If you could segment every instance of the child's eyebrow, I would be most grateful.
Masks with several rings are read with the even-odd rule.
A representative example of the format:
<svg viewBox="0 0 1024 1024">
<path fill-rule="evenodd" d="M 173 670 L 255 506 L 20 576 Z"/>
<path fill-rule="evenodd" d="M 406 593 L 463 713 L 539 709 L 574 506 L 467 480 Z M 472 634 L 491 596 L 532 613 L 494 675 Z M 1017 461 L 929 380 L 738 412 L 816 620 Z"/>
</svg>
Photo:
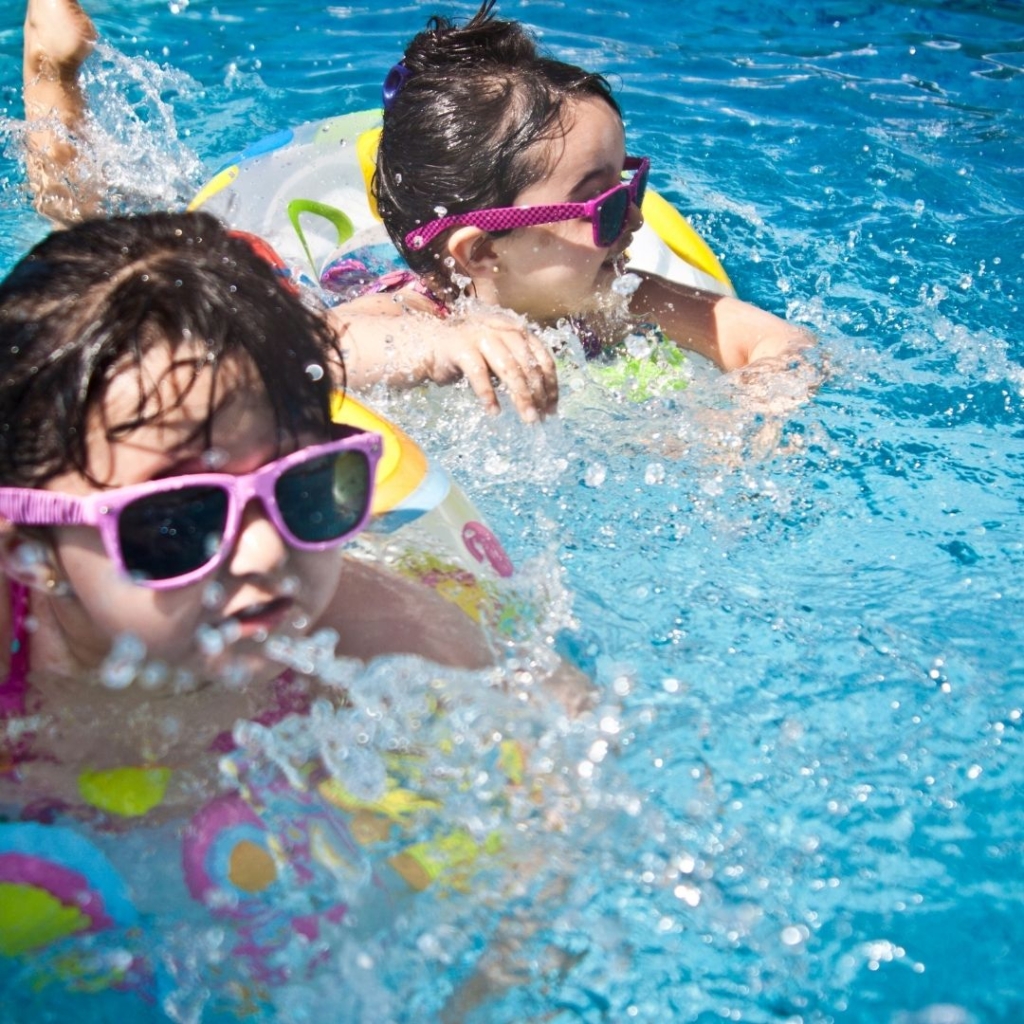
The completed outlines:
<svg viewBox="0 0 1024 1024">
<path fill-rule="evenodd" d="M 206 453 L 213 447 L 210 437 L 213 424 L 219 414 L 236 396 L 229 391 L 221 395 L 215 403 L 210 406 L 205 416 L 190 423 L 182 421 L 181 426 L 187 429 L 180 439 L 163 447 L 164 463 L 152 478 L 159 479 L 195 472 L 208 472 L 211 468 L 204 463 Z"/>
<path fill-rule="evenodd" d="M 606 182 L 613 178 L 618 182 L 619 174 L 610 164 L 590 171 L 580 179 L 570 192 L 570 196 L 574 197 L 605 185 Z"/>
<path fill-rule="evenodd" d="M 163 448 L 161 463 L 152 475 L 151 479 L 164 479 L 190 473 L 209 472 L 211 468 L 205 463 L 204 458 L 210 446 L 202 442 L 203 429 L 201 425 L 180 442 Z"/>
</svg>

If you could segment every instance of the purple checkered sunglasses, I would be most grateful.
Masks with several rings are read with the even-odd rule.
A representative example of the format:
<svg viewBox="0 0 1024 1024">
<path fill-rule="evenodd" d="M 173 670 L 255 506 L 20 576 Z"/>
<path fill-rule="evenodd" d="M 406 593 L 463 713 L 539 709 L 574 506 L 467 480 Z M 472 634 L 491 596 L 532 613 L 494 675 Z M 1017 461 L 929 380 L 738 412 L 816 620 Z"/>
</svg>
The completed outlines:
<svg viewBox="0 0 1024 1024">
<path fill-rule="evenodd" d="M 370 515 L 375 470 L 383 446 L 379 435 L 367 432 L 304 448 L 277 459 L 248 474 L 207 473 L 181 475 L 79 497 L 31 488 L 0 488 L 0 516 L 18 525 L 89 525 L 99 530 L 106 552 L 119 571 L 141 585 L 156 590 L 187 586 L 212 572 L 227 559 L 237 540 L 245 507 L 254 498 L 259 499 L 273 524 L 289 546 L 308 551 L 321 551 L 337 546 L 361 531 Z"/>
<path fill-rule="evenodd" d="M 548 205 L 496 208 L 466 212 L 433 220 L 409 232 L 405 237 L 406 247 L 415 250 L 422 249 L 440 233 L 451 227 L 469 225 L 488 231 L 498 231 L 580 218 L 591 220 L 595 247 L 608 249 L 622 236 L 628 222 L 630 205 L 641 206 L 647 186 L 650 163 L 649 158 L 626 156 L 623 172 L 634 172 L 630 180 L 616 185 L 591 201 Z"/>
</svg>

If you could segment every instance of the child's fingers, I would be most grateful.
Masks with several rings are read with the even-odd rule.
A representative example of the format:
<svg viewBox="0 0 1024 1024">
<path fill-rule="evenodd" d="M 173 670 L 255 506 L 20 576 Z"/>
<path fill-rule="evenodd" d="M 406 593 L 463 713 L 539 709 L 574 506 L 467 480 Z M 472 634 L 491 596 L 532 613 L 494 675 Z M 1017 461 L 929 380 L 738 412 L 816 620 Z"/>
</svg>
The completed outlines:
<svg viewBox="0 0 1024 1024">
<path fill-rule="evenodd" d="M 558 399 L 558 387 L 557 370 L 553 357 L 545 344 L 538 336 L 516 324 L 503 323 L 497 329 L 492 367 L 497 375 L 508 388 L 520 415 L 531 420 L 537 417 L 524 415 L 526 408 L 531 408 L 542 417 L 555 412 Z"/>
<path fill-rule="evenodd" d="M 51 77 L 62 78 L 72 75 L 93 49 L 97 35 L 94 25 L 77 0 L 28 0 L 26 7 L 24 46 L 25 70 L 29 75 L 42 73 Z"/>
<path fill-rule="evenodd" d="M 517 330 L 512 332 L 504 332 L 485 341 L 482 351 L 490 366 L 493 374 L 504 384 L 520 417 L 526 422 L 533 422 L 549 413 L 557 402 L 557 377 L 545 373 L 525 334 Z"/>
<path fill-rule="evenodd" d="M 543 340 L 531 332 L 526 332 L 525 339 L 527 347 L 526 356 L 527 371 L 537 408 L 544 414 L 551 414 L 556 410 L 559 394 L 557 368 L 552 354 Z"/>
<path fill-rule="evenodd" d="M 430 375 L 439 382 L 452 379 L 453 371 L 465 378 L 490 413 L 501 411 L 494 385 L 500 382 L 506 389 L 520 417 L 527 422 L 534 422 L 555 410 L 558 398 L 557 372 L 553 357 L 541 339 L 506 317 L 494 317 L 461 326 L 457 335 L 457 345 L 447 347 L 448 355 Z"/>
<path fill-rule="evenodd" d="M 526 422 L 535 422 L 543 410 L 543 405 L 539 410 L 536 404 L 530 382 L 519 361 L 510 350 L 506 339 L 491 335 L 481 341 L 480 352 L 487 364 L 489 377 L 497 378 L 505 387 L 520 417 Z"/>
<path fill-rule="evenodd" d="M 555 371 L 555 364 L 543 342 L 529 335 L 525 338 L 517 339 L 511 350 L 513 365 L 512 372 L 516 379 L 522 401 L 528 403 L 542 418 L 554 412 L 558 402 L 558 376 Z M 520 417 L 523 412 L 517 403 Z"/>
<path fill-rule="evenodd" d="M 491 367 L 479 350 L 465 350 L 454 360 L 458 368 L 484 406 L 490 414 L 495 415 L 500 412 L 500 407 L 492 379 Z"/>
</svg>

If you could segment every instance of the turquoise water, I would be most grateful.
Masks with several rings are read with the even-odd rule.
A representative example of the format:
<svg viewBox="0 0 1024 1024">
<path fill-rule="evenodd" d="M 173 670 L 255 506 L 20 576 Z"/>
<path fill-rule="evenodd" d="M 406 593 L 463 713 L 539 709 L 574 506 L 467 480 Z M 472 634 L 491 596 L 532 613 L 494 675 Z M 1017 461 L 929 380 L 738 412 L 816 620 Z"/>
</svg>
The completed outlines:
<svg viewBox="0 0 1024 1024">
<path fill-rule="evenodd" d="M 594 672 L 606 700 L 598 719 L 574 727 L 489 705 L 459 727 L 477 739 L 496 723 L 534 738 L 554 776 L 522 843 L 551 885 L 518 893 L 500 876 L 472 894 L 424 901 L 372 946 L 373 971 L 359 961 L 280 992 L 267 1019 L 428 1020 L 498 928 L 511 931 L 522 970 L 511 989 L 480 1009 L 478 1020 L 628 1021 L 816 1021 L 940 1024 L 1019 1020 L 1024 1014 L 1024 888 L 1024 626 L 1022 495 L 1024 349 L 1019 328 L 1024 253 L 1024 8 L 1020 4 L 836 2 L 804 10 L 780 3 L 709 2 L 681 13 L 667 1 L 591 10 L 558 2 L 503 3 L 502 12 L 529 21 L 557 53 L 611 75 L 627 113 L 630 150 L 653 156 L 653 184 L 685 211 L 722 258 L 740 294 L 818 331 L 825 380 L 808 402 L 697 369 L 693 387 L 671 401 L 625 405 L 592 388 L 572 396 L 569 415 L 536 431 L 507 416 L 485 423 L 466 394 L 416 395 L 385 403 L 472 494 L 528 579 L 548 587 L 564 647 Z M 434 5 L 326 7 L 308 2 L 96 2 L 90 7 L 114 52 L 92 69 L 135 99 L 135 114 L 98 99 L 112 134 L 129 140 L 113 159 L 129 203 L 169 204 L 192 192 L 225 155 L 286 124 L 375 105 L 382 76 Z M 0 260 L 5 266 L 44 229 L 28 208 L 15 151 L 0 164 Z M 18 118 L 19 11 L 0 25 L 0 108 Z M 204 1019 L 203 966 L 177 974 L 177 1019 Z M 474 783 L 452 815 L 467 822 L 488 803 Z"/>
</svg>

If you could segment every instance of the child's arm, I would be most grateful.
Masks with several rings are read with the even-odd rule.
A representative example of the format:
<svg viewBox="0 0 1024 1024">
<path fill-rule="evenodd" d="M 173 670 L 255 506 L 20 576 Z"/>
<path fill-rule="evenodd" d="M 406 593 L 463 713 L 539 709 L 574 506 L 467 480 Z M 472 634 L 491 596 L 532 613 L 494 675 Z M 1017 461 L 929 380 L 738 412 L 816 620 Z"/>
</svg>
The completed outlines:
<svg viewBox="0 0 1024 1024">
<path fill-rule="evenodd" d="M 667 280 L 657 275 L 638 272 L 642 283 L 630 301 L 630 314 L 655 321 L 680 347 L 692 350 L 716 363 L 723 370 L 733 370 L 747 366 L 757 360 L 792 356 L 812 346 L 815 340 L 809 332 L 751 304 L 732 297 L 719 295 Z"/>
<path fill-rule="evenodd" d="M 350 558 L 346 562 L 337 593 L 318 623 L 318 627 L 330 627 L 339 634 L 338 654 L 368 660 L 384 654 L 414 654 L 447 666 L 471 669 L 484 668 L 494 663 L 494 655 L 482 631 L 458 606 L 447 601 L 425 585 L 408 580 L 394 572 L 369 563 Z"/>
<path fill-rule="evenodd" d="M 428 380 L 445 385 L 464 377 L 490 413 L 500 412 L 495 383 L 504 384 L 519 415 L 529 423 L 554 412 L 558 397 L 557 371 L 552 355 L 541 339 L 515 320 L 502 314 L 475 312 L 467 317 L 439 318 L 429 300 L 409 289 L 398 293 L 367 295 L 329 310 L 327 316 L 341 339 L 344 352 L 346 386 L 359 391 L 381 381 L 393 387 L 411 387 Z"/>
<path fill-rule="evenodd" d="M 481 628 L 460 607 L 444 598 L 426 584 L 410 580 L 376 564 L 348 558 L 338 591 L 331 604 L 317 624 L 319 628 L 333 628 L 339 635 L 337 654 L 367 660 L 389 654 L 413 654 L 453 668 L 480 669 L 494 665 L 499 659 Z M 572 718 L 593 706 L 595 691 L 590 679 L 573 665 L 560 660 L 543 681 L 544 692 L 558 702 Z"/>
<path fill-rule="evenodd" d="M 23 92 L 26 120 L 30 126 L 27 136 L 27 170 L 37 209 L 59 225 L 67 225 L 93 212 L 93 202 L 76 189 L 75 165 L 80 153 L 72 140 L 74 133 L 81 130 L 84 116 L 84 102 L 78 79 L 79 67 L 93 49 L 96 38 L 95 28 L 76 0 L 28 0 L 24 29 L 23 70 Z"/>
</svg>

